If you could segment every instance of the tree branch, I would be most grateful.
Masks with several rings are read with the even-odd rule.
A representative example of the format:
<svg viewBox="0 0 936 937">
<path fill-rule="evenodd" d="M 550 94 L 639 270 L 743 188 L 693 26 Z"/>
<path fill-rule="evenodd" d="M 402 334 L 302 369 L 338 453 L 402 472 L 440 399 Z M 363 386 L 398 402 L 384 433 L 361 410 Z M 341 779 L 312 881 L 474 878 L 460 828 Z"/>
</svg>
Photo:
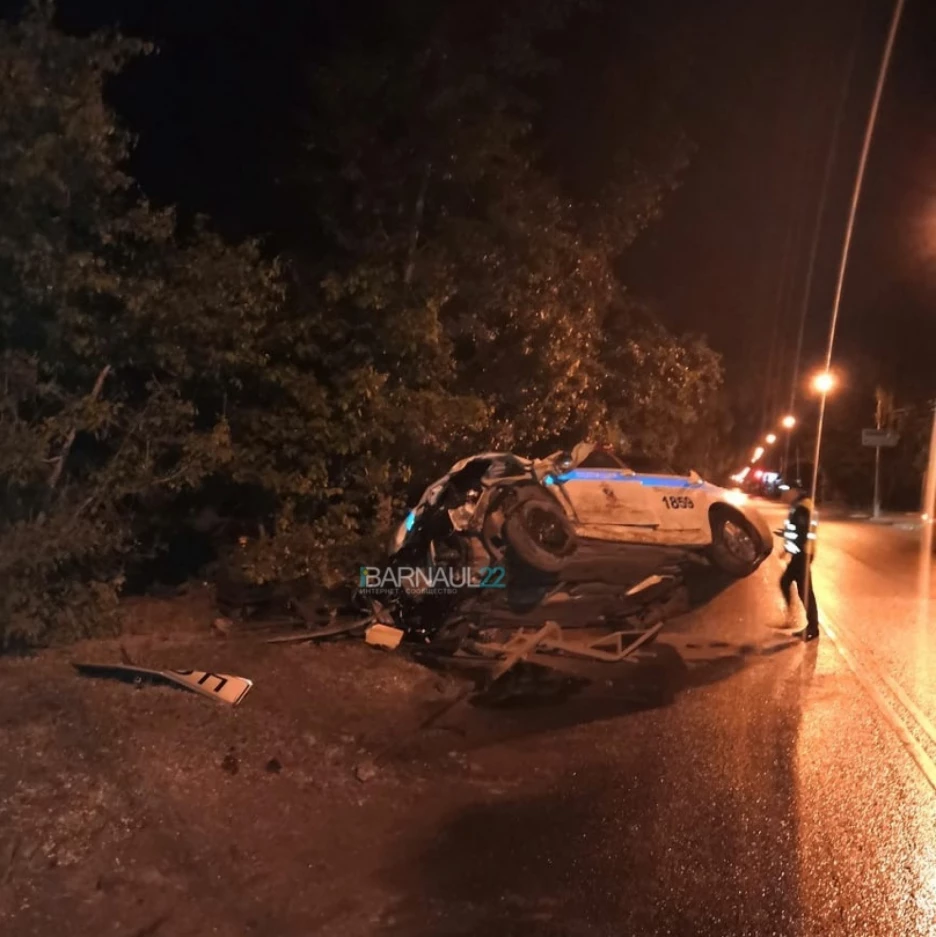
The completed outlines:
<svg viewBox="0 0 936 937">
<path fill-rule="evenodd" d="M 415 204 L 411 226 L 409 243 L 407 255 L 407 261 L 404 269 L 403 282 L 407 287 L 410 283 L 414 272 L 416 254 L 425 206 L 425 202 L 432 166 L 431 162 L 427 162 L 423 174 Z"/>
<path fill-rule="evenodd" d="M 48 481 L 49 493 L 55 490 L 62 473 L 65 462 L 76 437 L 77 430 L 73 427 L 69 432 L 59 456 L 55 460 L 55 466 Z M 93 403 L 100 396 L 104 382 L 111 369 L 111 365 L 105 365 L 99 373 L 91 392 L 87 399 L 89 403 Z"/>
</svg>

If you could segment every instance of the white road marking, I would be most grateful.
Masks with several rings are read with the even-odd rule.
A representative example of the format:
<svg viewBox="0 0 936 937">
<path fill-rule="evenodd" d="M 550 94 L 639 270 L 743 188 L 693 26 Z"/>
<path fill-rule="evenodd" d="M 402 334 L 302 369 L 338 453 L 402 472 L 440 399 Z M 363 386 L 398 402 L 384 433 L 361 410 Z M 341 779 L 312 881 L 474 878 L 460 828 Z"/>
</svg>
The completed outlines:
<svg viewBox="0 0 936 937">
<path fill-rule="evenodd" d="M 922 731 L 936 745 L 936 727 L 898 682 L 890 674 L 883 670 L 875 663 L 869 663 L 869 668 L 885 683 L 916 721 Z M 863 639 L 859 638 L 850 630 L 837 624 L 837 628 L 841 635 L 847 635 L 849 640 L 859 645 L 870 653 L 874 652 Z"/>
<path fill-rule="evenodd" d="M 923 772 L 932 787 L 936 792 L 936 764 L 889 701 L 881 692 L 873 678 L 888 687 L 923 735 L 927 736 L 936 746 L 936 727 L 897 681 L 873 662 L 862 663 L 844 641 L 845 637 L 868 652 L 864 659 L 873 657 L 873 650 L 852 632 L 831 622 L 824 610 L 820 616 L 820 624 L 838 651 L 877 707 L 887 722 Z"/>
<path fill-rule="evenodd" d="M 936 792 L 936 764 L 874 682 L 871 674 L 876 674 L 878 678 L 888 685 L 918 724 L 921 730 L 936 743 L 936 729 L 896 682 L 874 665 L 863 665 L 844 642 L 841 633 L 837 635 L 827 616 L 823 615 L 820 622 L 821 626 L 883 716 L 923 773 L 932 787 Z"/>
</svg>

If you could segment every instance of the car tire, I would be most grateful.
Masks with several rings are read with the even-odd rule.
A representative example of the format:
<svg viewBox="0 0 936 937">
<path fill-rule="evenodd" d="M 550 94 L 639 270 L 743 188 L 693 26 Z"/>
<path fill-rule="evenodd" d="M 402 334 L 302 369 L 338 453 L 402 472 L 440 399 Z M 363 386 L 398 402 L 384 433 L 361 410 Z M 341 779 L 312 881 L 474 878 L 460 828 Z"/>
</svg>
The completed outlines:
<svg viewBox="0 0 936 937">
<path fill-rule="evenodd" d="M 503 537 L 514 556 L 525 565 L 544 573 L 557 573 L 577 548 L 577 540 L 573 527 L 560 506 L 549 497 L 533 495 L 521 498 L 517 504 L 508 511 L 503 528 Z"/>
<path fill-rule="evenodd" d="M 758 545 L 760 538 L 753 526 L 738 512 L 727 509 L 714 509 L 711 514 L 712 543 L 708 551 L 710 561 L 718 568 L 734 578 L 743 578 L 753 573 L 760 564 L 763 557 Z"/>
</svg>

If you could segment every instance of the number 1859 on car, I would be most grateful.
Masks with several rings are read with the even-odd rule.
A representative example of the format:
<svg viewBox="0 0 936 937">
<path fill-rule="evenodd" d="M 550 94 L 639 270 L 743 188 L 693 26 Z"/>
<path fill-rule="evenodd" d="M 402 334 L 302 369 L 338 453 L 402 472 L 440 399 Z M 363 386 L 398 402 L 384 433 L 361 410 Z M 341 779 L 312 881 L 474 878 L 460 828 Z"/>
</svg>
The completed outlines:
<svg viewBox="0 0 936 937">
<path fill-rule="evenodd" d="M 693 509 L 694 505 L 693 501 L 690 497 L 684 496 L 663 496 L 662 500 L 667 509 Z"/>
</svg>

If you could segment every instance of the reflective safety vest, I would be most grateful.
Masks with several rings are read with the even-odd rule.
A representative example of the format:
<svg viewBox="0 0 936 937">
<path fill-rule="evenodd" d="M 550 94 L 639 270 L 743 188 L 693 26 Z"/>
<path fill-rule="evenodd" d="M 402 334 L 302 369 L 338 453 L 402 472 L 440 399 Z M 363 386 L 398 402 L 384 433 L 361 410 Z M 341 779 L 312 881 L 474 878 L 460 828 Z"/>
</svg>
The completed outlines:
<svg viewBox="0 0 936 937">
<path fill-rule="evenodd" d="M 784 540 L 784 549 L 792 555 L 803 554 L 811 558 L 815 555 L 817 523 L 812 501 L 808 498 L 802 498 L 793 505 L 784 524 L 783 536 Z"/>
</svg>

